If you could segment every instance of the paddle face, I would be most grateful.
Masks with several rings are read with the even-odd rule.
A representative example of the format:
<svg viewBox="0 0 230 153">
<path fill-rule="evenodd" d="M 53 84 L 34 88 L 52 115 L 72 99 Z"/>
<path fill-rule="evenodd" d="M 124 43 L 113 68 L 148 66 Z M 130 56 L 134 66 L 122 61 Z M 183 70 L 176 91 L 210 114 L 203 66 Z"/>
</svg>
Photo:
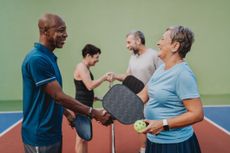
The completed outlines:
<svg viewBox="0 0 230 153">
<path fill-rule="evenodd" d="M 144 83 L 142 81 L 131 75 L 129 75 L 123 80 L 122 84 L 126 86 L 127 87 L 136 94 L 140 92 L 144 87 Z"/>
<path fill-rule="evenodd" d="M 92 138 L 92 124 L 91 120 L 88 116 L 81 114 L 77 114 L 77 115 L 73 123 L 74 123 L 74 124 L 76 131 L 81 138 L 87 141 L 90 141 Z"/>
<path fill-rule="evenodd" d="M 140 98 L 128 88 L 125 86 L 120 84 L 116 84 L 107 92 L 103 98 L 102 102 L 104 109 L 110 113 L 113 117 L 123 124 L 133 124 L 136 120 L 143 119 L 144 117 L 143 113 L 144 105 Z"/>
</svg>

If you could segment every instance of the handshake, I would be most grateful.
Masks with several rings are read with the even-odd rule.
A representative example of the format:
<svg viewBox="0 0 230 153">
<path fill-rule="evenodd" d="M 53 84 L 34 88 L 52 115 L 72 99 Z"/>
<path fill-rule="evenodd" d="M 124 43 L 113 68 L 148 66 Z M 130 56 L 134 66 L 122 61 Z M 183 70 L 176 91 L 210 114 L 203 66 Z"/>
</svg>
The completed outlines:
<svg viewBox="0 0 230 153">
<path fill-rule="evenodd" d="M 103 81 L 113 82 L 114 80 L 123 81 L 126 76 L 126 75 L 119 74 L 121 75 L 116 74 L 113 72 L 108 72 L 104 74 L 103 77 Z"/>
</svg>

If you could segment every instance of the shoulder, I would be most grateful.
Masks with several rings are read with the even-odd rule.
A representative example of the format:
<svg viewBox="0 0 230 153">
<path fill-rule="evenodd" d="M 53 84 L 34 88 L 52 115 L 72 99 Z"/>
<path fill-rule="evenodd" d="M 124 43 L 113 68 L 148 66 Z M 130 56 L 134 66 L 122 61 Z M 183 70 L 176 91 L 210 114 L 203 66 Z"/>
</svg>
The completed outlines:
<svg viewBox="0 0 230 153">
<path fill-rule="evenodd" d="M 50 63 L 49 59 L 45 56 L 41 54 L 40 53 L 35 51 L 36 50 L 32 50 L 29 54 L 28 53 L 24 61 L 24 63 L 25 63 L 38 66 L 41 65 L 50 65 Z"/>
<path fill-rule="evenodd" d="M 182 63 L 184 64 L 181 64 L 179 68 L 181 69 L 179 72 L 178 79 L 182 80 L 186 80 L 195 79 L 196 80 L 195 76 L 192 70 L 186 62 Z"/>
<path fill-rule="evenodd" d="M 158 54 L 156 50 L 151 48 L 148 48 L 146 52 L 148 56 L 154 57 L 158 57 Z"/>
<path fill-rule="evenodd" d="M 39 50 L 35 48 L 33 48 L 26 56 L 27 60 L 39 60 L 37 61 L 42 60 L 40 61 L 47 60 L 48 62 L 48 58 L 47 55 L 46 55 Z"/>
<path fill-rule="evenodd" d="M 147 51 L 148 52 L 152 54 L 156 54 L 158 52 L 156 50 L 152 48 L 148 48 Z"/>
<path fill-rule="evenodd" d="M 81 62 L 82 63 L 78 63 L 76 66 L 75 71 L 76 72 L 80 74 L 83 73 L 88 72 L 88 70 L 86 66 Z"/>
</svg>

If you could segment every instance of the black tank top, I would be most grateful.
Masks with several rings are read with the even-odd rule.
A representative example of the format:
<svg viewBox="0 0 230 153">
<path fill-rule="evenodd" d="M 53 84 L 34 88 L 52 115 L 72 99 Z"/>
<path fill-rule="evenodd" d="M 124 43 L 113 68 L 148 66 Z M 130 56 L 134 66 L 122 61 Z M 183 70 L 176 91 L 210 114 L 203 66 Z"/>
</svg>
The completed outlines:
<svg viewBox="0 0 230 153">
<path fill-rule="evenodd" d="M 92 107 L 94 99 L 94 91 L 92 90 L 88 90 L 83 82 L 84 81 L 74 79 L 75 87 L 75 91 L 76 91 L 75 95 L 75 99 L 76 99 L 82 103 L 88 106 Z M 90 76 L 93 81 L 94 79 L 94 78 L 91 72 L 90 71 Z"/>
</svg>

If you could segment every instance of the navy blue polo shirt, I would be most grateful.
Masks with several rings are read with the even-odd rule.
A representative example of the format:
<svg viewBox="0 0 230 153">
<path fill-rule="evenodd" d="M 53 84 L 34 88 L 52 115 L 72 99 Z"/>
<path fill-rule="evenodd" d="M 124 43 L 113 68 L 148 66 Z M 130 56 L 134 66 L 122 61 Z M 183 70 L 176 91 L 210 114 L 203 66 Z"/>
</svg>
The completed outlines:
<svg viewBox="0 0 230 153">
<path fill-rule="evenodd" d="M 62 140 L 62 125 L 63 107 L 59 104 L 42 90 L 42 86 L 46 84 L 55 80 L 62 86 L 62 79 L 57 63 L 57 57 L 47 48 L 41 44 L 35 43 L 34 47 L 27 55 L 24 60 L 22 64 L 23 90 L 23 111 L 22 134 L 22 138 L 24 143 L 34 146 L 45 146 L 53 144 Z"/>
</svg>

